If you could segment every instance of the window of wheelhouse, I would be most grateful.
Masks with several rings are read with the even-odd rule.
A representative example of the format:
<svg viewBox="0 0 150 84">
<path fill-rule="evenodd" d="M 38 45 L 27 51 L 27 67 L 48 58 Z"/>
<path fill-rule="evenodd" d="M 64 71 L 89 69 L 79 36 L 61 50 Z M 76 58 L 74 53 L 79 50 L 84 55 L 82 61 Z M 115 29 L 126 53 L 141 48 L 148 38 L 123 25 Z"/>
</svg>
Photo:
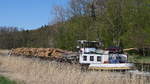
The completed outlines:
<svg viewBox="0 0 150 84">
<path fill-rule="evenodd" d="M 101 56 L 97 56 L 97 61 L 100 62 L 101 62 Z"/>
<path fill-rule="evenodd" d="M 94 61 L 94 56 L 90 56 L 90 61 Z"/>
<path fill-rule="evenodd" d="M 83 56 L 83 61 L 87 61 L 87 56 Z"/>
</svg>

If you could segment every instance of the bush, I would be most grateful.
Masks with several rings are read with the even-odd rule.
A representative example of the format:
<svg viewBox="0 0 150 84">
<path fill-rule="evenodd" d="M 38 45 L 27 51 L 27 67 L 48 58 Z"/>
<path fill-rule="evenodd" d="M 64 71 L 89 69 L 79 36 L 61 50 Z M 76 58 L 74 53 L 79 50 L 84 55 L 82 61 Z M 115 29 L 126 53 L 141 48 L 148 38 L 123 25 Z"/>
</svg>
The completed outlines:
<svg viewBox="0 0 150 84">
<path fill-rule="evenodd" d="M 0 84 L 18 84 L 16 82 L 8 79 L 8 78 L 1 76 L 0 77 Z"/>
</svg>

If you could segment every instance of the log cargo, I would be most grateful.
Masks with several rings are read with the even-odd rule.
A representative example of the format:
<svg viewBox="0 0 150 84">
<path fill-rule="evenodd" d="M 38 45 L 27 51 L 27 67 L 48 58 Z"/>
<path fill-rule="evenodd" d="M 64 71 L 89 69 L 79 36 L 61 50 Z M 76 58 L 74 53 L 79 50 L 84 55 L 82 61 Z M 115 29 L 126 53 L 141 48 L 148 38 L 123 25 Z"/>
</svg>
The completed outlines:
<svg viewBox="0 0 150 84">
<path fill-rule="evenodd" d="M 54 48 L 18 48 L 10 50 L 9 55 L 12 56 L 10 55 L 17 56 L 21 56 L 34 57 L 38 57 L 52 59 L 61 59 L 70 60 L 68 59 L 73 60 L 77 60 L 78 58 L 78 57 L 77 53 L 70 51 L 60 49 Z"/>
</svg>

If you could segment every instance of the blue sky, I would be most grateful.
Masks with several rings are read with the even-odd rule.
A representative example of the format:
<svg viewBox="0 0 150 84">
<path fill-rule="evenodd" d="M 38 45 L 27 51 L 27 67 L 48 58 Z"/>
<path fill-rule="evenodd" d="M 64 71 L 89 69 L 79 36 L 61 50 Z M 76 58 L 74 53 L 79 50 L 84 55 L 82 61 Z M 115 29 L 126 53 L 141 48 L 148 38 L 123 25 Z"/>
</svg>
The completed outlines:
<svg viewBox="0 0 150 84">
<path fill-rule="evenodd" d="M 38 28 L 45 24 L 47 24 L 54 19 L 53 18 L 54 15 L 52 11 L 53 11 L 53 7 L 56 5 L 60 5 L 65 6 L 68 4 L 68 0 L 0 0 L 0 26 L 10 26 L 22 28 L 27 29 L 33 29 Z"/>
</svg>

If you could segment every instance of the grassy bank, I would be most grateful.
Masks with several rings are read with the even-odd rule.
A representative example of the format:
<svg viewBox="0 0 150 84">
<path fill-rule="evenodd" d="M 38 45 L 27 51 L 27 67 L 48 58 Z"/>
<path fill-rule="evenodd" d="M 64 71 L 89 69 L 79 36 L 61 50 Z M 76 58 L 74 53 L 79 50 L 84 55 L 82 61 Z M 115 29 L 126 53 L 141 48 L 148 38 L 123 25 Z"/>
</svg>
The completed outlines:
<svg viewBox="0 0 150 84">
<path fill-rule="evenodd" d="M 5 77 L 1 76 L 0 77 L 0 84 L 18 84 L 16 82 Z"/>
<path fill-rule="evenodd" d="M 130 56 L 129 57 L 129 61 L 132 62 L 145 63 L 150 63 L 150 56 L 142 56 L 136 55 L 132 55 Z"/>
</svg>

